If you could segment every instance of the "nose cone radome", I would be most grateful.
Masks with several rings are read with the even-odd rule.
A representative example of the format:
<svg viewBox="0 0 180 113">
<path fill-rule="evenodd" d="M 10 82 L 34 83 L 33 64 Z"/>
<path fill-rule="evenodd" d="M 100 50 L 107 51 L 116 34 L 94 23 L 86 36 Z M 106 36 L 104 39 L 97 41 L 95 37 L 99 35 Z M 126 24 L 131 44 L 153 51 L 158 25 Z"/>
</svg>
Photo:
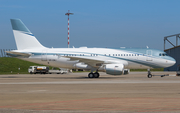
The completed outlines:
<svg viewBox="0 0 180 113">
<path fill-rule="evenodd" d="M 176 60 L 175 59 L 171 57 L 170 61 L 169 59 L 168 62 L 169 67 L 174 65 L 176 62 Z"/>
</svg>

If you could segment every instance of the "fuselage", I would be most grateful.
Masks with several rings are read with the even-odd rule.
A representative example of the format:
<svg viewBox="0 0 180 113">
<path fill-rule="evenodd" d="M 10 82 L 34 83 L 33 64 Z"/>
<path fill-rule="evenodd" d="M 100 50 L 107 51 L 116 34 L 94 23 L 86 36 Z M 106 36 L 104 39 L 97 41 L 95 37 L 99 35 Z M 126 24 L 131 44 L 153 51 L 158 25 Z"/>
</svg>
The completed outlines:
<svg viewBox="0 0 180 113">
<path fill-rule="evenodd" d="M 93 60 L 103 61 L 104 63 L 102 64 L 124 64 L 124 67 L 130 69 L 138 69 L 159 68 L 163 68 L 171 66 L 175 64 L 175 60 L 164 52 L 159 50 L 151 49 L 131 49 L 121 48 L 117 49 L 105 48 L 88 48 L 84 47 L 82 48 L 53 48 L 35 49 L 15 50 L 14 51 L 16 52 L 27 53 L 31 55 L 27 58 L 22 58 L 25 60 L 51 66 L 58 67 L 73 69 L 76 68 L 89 68 L 83 64 L 85 66 L 78 66 L 76 65 L 80 62 L 77 60 L 72 60 L 67 57 L 75 57 Z"/>
</svg>

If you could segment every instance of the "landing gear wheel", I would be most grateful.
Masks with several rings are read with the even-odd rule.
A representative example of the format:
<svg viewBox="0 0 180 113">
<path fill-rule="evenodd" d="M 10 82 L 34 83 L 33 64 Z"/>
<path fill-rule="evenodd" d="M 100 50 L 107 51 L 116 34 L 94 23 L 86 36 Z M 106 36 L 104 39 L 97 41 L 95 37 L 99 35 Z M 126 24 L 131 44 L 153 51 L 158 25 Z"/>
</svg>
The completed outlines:
<svg viewBox="0 0 180 113">
<path fill-rule="evenodd" d="M 98 72 L 95 72 L 94 74 L 94 78 L 99 78 L 99 76 L 100 76 Z"/>
<path fill-rule="evenodd" d="M 90 78 L 94 78 L 94 74 L 93 73 L 89 73 L 88 76 Z"/>
<path fill-rule="evenodd" d="M 148 74 L 147 78 L 148 76 L 148 78 L 152 78 L 152 74 Z"/>
</svg>

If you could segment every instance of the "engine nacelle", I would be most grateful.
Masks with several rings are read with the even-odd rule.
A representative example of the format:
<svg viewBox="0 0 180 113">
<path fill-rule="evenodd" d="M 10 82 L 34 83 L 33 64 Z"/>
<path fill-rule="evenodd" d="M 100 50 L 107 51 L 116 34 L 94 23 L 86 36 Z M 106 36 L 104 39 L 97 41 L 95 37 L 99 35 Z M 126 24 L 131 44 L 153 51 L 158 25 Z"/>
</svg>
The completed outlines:
<svg viewBox="0 0 180 113">
<path fill-rule="evenodd" d="M 122 75 L 124 71 L 124 65 L 122 64 L 107 64 L 105 68 L 107 74 L 114 75 Z"/>
</svg>

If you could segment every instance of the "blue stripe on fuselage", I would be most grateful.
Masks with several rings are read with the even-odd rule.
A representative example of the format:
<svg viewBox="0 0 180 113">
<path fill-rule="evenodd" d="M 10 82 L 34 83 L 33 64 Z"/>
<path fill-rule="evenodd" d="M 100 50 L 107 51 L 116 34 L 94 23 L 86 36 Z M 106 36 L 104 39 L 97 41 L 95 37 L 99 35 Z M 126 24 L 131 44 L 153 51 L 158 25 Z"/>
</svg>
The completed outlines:
<svg viewBox="0 0 180 113">
<path fill-rule="evenodd" d="M 137 59 L 133 60 L 134 59 L 129 59 L 120 57 L 108 56 L 106 56 L 98 54 L 98 56 L 101 56 L 113 58 L 121 60 L 124 60 L 136 63 L 147 66 L 154 68 L 160 68 L 163 67 L 159 65 L 151 62 L 141 60 Z M 68 54 L 66 53 L 64 54 L 60 53 L 62 54 L 52 53 L 43 53 L 45 54 L 41 53 L 33 53 L 31 54 L 38 55 L 62 55 L 63 58 L 63 55 L 71 55 L 72 57 L 72 54 Z M 83 55 L 86 57 L 97 57 L 97 56 Z M 76 57 L 81 55 L 76 54 Z M 94 54 L 96 53 L 92 53 L 90 54 Z M 134 56 L 137 57 L 139 56 Z M 81 57 L 83 57 L 82 55 Z"/>
</svg>

